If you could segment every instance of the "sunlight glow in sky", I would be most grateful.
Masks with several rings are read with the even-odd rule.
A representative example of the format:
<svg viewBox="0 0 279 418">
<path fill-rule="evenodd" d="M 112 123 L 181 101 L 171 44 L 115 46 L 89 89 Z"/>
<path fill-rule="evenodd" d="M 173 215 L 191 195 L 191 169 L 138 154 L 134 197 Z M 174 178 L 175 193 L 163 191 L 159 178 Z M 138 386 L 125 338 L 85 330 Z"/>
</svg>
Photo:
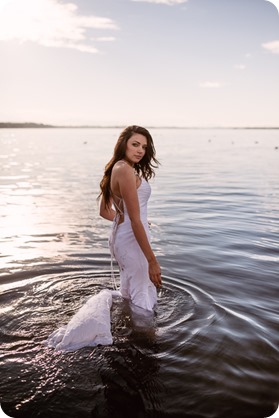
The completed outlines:
<svg viewBox="0 0 279 418">
<path fill-rule="evenodd" d="M 0 109 L 0 122 L 8 121 L 48 123 L 62 125 L 125 125 L 130 123 L 163 126 L 279 126 L 279 85 L 278 81 L 279 59 L 279 15 L 273 2 L 265 0 L 249 0 L 221 2 L 217 0 L 75 0 L 71 2 L 60 0 L 0 0 L 0 49 L 1 57 L 0 78 L 1 82 Z"/>
<path fill-rule="evenodd" d="M 77 14 L 78 9 L 77 5 L 70 3 L 61 4 L 53 0 L 11 0 L 6 2 L 0 13 L 0 41 L 18 40 L 20 43 L 28 41 L 34 42 L 47 47 L 72 48 L 84 52 L 95 53 L 99 50 L 95 47 L 85 44 L 87 28 L 96 29 L 117 29 L 116 24 L 109 18 L 94 16 L 93 15 L 85 16 Z M 115 40 L 111 37 L 104 40 Z"/>
</svg>

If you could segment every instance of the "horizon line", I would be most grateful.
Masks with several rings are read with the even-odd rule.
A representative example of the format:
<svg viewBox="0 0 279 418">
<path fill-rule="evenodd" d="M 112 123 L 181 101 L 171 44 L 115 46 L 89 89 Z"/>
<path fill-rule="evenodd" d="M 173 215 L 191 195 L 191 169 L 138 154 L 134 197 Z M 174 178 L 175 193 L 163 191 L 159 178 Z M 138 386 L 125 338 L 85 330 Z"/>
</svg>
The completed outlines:
<svg viewBox="0 0 279 418">
<path fill-rule="evenodd" d="M 122 128 L 126 126 L 121 124 L 119 125 L 56 125 L 39 123 L 29 122 L 0 122 L 0 129 L 19 128 L 43 128 L 43 129 L 47 128 L 49 129 L 54 128 L 59 129 L 63 128 L 76 129 L 82 129 L 86 128 L 97 129 L 111 129 Z M 197 126 L 174 126 L 176 125 L 170 126 L 156 126 L 148 125 L 148 129 L 279 129 L 279 126 L 203 126 L 205 127 Z"/>
</svg>

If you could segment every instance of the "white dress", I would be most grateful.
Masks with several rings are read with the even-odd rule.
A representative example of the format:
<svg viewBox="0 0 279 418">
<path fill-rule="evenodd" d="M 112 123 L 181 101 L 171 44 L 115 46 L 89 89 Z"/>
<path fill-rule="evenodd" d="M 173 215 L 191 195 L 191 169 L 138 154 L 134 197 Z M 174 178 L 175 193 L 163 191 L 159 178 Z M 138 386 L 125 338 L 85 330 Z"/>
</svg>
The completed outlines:
<svg viewBox="0 0 279 418">
<path fill-rule="evenodd" d="M 154 285 L 149 278 L 147 261 L 142 251 L 135 238 L 125 204 L 123 203 L 124 222 L 118 225 L 118 216 L 114 219 L 109 241 L 110 250 L 119 265 L 120 273 L 120 291 L 113 291 L 106 289 L 93 296 L 80 308 L 67 325 L 61 327 L 54 331 L 48 338 L 45 345 L 60 351 L 66 352 L 73 351 L 86 346 L 107 345 L 112 344 L 113 341 L 111 332 L 110 311 L 112 304 L 112 297 L 121 296 L 130 302 L 131 312 L 133 321 L 136 326 L 144 327 L 148 327 L 152 326 L 154 308 L 157 301 L 157 292 Z M 147 205 L 151 190 L 150 186 L 147 181 L 141 178 L 141 183 L 137 190 L 140 208 L 140 216 L 149 239 L 149 230 L 147 216 Z"/>
<path fill-rule="evenodd" d="M 105 289 L 90 298 L 78 311 L 73 317 L 68 324 L 57 329 L 50 335 L 45 343 L 49 347 L 54 348 L 59 351 L 65 352 L 74 351 L 85 346 L 108 345 L 113 343 L 110 326 L 110 310 L 112 303 L 112 291 Z"/>
<path fill-rule="evenodd" d="M 118 225 L 119 220 L 119 216 L 115 217 L 113 224 L 109 242 L 111 254 L 115 257 L 120 269 L 120 290 L 122 297 L 129 300 L 134 308 L 138 307 L 148 311 L 153 311 L 157 300 L 157 293 L 156 288 L 149 278 L 148 269 L 148 263 L 135 237 L 133 232 L 125 203 L 122 201 L 124 221 Z M 137 190 L 140 209 L 140 217 L 146 232 L 148 239 L 150 238 L 149 233 L 149 229 L 147 215 L 147 207 L 149 198 L 151 193 L 151 189 L 149 184 L 146 180 L 142 178 L 141 183 Z"/>
</svg>

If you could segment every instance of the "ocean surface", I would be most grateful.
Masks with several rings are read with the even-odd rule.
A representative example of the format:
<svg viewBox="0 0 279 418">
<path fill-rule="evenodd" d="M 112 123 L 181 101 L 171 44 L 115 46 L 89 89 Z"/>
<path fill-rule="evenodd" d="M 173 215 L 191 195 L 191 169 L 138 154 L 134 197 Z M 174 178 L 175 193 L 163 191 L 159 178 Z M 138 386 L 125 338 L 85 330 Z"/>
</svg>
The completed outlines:
<svg viewBox="0 0 279 418">
<path fill-rule="evenodd" d="M 111 156 L 120 129 L 85 129 L 0 129 L 0 338 L 1 342 L 0 383 L 1 406 L 6 414 L 15 418 L 105 418 L 146 417 L 179 418 L 263 418 L 274 414 L 279 400 L 279 267 L 279 130 L 231 130 L 151 129 L 160 163 L 155 179 L 151 181 L 152 193 L 149 208 L 153 247 L 162 266 L 164 285 L 160 291 L 153 333 L 144 333 L 134 328 L 126 306 L 118 299 L 112 306 L 112 320 L 113 346 L 84 348 L 72 353 L 64 354 L 45 347 L 44 342 L 51 332 L 68 321 L 90 296 L 105 288 L 113 286 L 110 273 L 110 258 L 107 241 L 111 223 L 100 218 L 96 200 L 104 166 Z"/>
</svg>

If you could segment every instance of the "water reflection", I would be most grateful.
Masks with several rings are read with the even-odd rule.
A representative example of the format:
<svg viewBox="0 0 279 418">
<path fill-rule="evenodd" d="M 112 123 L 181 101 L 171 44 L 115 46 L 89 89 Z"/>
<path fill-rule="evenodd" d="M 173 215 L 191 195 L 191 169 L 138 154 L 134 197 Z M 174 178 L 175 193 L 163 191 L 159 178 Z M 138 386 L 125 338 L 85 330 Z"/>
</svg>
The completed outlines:
<svg viewBox="0 0 279 418">
<path fill-rule="evenodd" d="M 112 413 L 155 417 L 224 418 L 263 418 L 271 414 L 278 400 L 279 348 L 278 325 L 278 234 L 279 230 L 278 155 L 273 149 L 278 140 L 275 131 L 227 131 L 155 130 L 154 135 L 161 167 L 152 185 L 153 192 L 150 204 L 150 217 L 154 247 L 162 266 L 165 283 L 160 295 L 154 333 L 142 333 L 134 327 L 130 313 L 118 302 L 113 306 L 112 315 L 114 346 L 80 350 L 65 356 L 44 348 L 43 342 L 52 331 L 69 320 L 90 295 L 112 284 L 106 272 L 110 264 L 107 242 L 109 226 L 99 218 L 96 200 L 98 185 L 104 165 L 109 159 L 118 132 L 111 130 L 22 130 L 7 138 L 0 137 L 2 154 L 0 224 L 1 265 L 0 324 L 2 347 L 0 392 L 6 409 L 12 417 L 21 417 L 108 416 Z"/>
</svg>

